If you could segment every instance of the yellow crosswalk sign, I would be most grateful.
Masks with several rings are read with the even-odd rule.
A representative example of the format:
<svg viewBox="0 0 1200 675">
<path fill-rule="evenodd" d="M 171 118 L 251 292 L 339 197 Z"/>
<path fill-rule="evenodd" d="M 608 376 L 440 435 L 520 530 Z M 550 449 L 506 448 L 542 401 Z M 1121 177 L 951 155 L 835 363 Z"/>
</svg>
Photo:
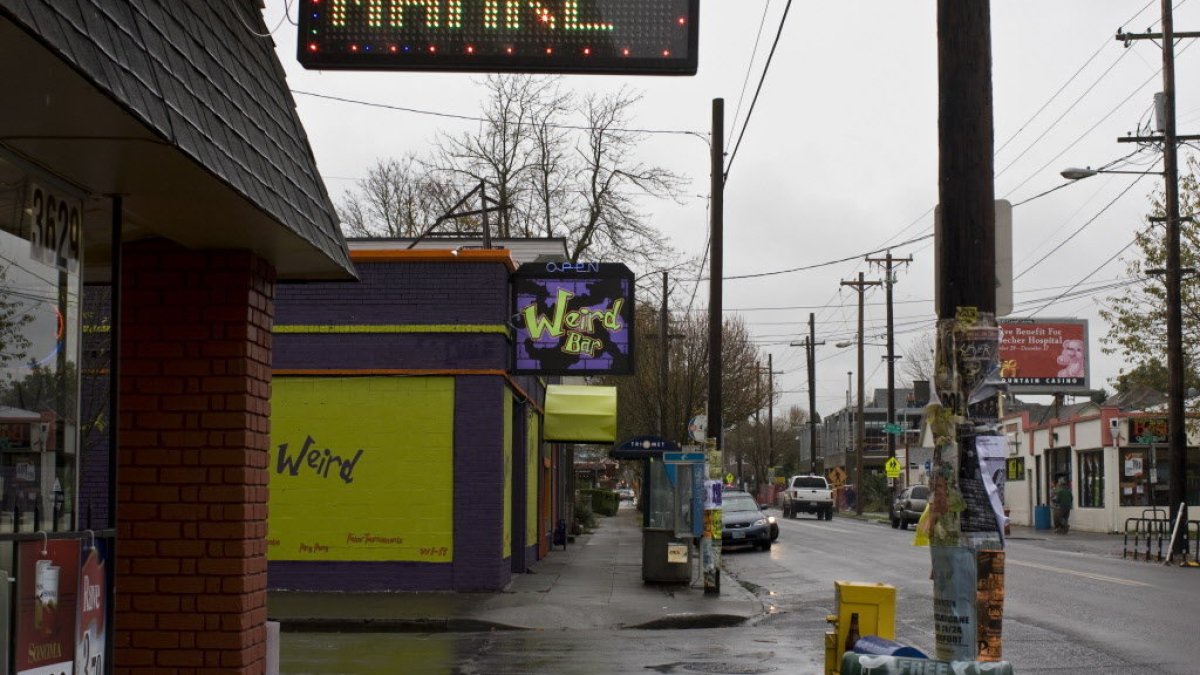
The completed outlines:
<svg viewBox="0 0 1200 675">
<path fill-rule="evenodd" d="M 888 478 L 899 478 L 901 471 L 901 465 L 897 458 L 891 456 L 885 464 L 885 471 Z"/>
</svg>

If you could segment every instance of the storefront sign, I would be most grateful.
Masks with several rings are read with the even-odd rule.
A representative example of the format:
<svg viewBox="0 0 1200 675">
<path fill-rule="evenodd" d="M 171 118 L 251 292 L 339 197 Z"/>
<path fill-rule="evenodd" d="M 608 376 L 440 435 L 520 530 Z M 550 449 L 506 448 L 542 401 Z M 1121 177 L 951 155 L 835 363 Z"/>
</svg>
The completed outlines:
<svg viewBox="0 0 1200 675">
<path fill-rule="evenodd" d="M 72 672 L 74 664 L 77 608 L 76 604 L 80 563 L 80 542 L 76 540 L 20 541 L 18 548 L 15 637 L 13 647 L 17 675 L 40 675 L 44 673 Z"/>
<path fill-rule="evenodd" d="M 634 319 L 634 276 L 624 264 L 597 263 L 577 264 L 567 269 L 557 263 L 543 264 L 523 264 L 513 277 L 515 306 L 513 313 L 515 354 L 513 372 L 519 374 L 554 375 L 620 375 L 633 373 Z"/>
<path fill-rule="evenodd" d="M 1130 438 L 1135 442 L 1145 444 L 1151 444 L 1163 441 L 1168 436 L 1168 422 L 1166 417 L 1149 417 L 1145 418 L 1130 418 Z"/>
<path fill-rule="evenodd" d="M 301 0 L 297 44 L 299 62 L 308 69 L 404 70 L 694 75 L 697 69 L 699 0 L 421 0 Z"/>
<path fill-rule="evenodd" d="M 1005 319 L 1000 322 L 1002 334 L 1000 345 L 1000 375 L 1012 393 L 1064 393 L 1087 390 L 1089 385 L 1089 366 L 1087 321 L 1071 319 Z"/>
</svg>

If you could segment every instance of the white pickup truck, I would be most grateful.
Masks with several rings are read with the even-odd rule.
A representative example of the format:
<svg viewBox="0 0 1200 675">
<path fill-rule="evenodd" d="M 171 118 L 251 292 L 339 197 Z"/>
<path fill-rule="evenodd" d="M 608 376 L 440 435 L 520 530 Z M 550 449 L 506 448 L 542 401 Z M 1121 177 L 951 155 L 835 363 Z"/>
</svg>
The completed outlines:
<svg viewBox="0 0 1200 675">
<path fill-rule="evenodd" d="M 790 478 L 786 489 L 782 494 L 782 503 L 783 517 L 795 517 L 800 512 L 816 514 L 818 519 L 832 520 L 833 514 L 833 499 L 829 484 L 824 477 L 816 475 L 797 475 Z"/>
</svg>

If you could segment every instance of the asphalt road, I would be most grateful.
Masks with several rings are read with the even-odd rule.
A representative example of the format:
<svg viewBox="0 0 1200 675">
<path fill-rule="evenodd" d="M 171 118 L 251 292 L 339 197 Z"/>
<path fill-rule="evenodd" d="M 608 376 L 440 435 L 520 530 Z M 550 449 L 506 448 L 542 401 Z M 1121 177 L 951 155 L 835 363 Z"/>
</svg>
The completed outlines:
<svg viewBox="0 0 1200 675">
<path fill-rule="evenodd" d="M 827 522 L 803 515 L 797 520 L 781 520 L 781 538 L 768 553 L 755 550 L 726 552 L 725 567 L 766 601 L 770 614 L 749 626 L 699 630 L 645 631 L 640 630 L 508 632 L 414 635 L 284 633 L 282 637 L 283 673 L 411 673 L 439 675 L 563 675 L 724 673 L 742 675 L 776 672 L 801 675 L 822 674 L 824 617 L 833 610 L 833 580 L 885 582 L 897 587 L 897 639 L 930 653 L 934 647 L 929 549 L 912 547 L 913 532 L 838 516 Z M 1017 673 L 1182 674 L 1200 671 L 1200 571 L 1119 559 L 1119 547 L 1084 545 L 1080 538 L 1039 535 L 1036 539 L 1008 541 L 1003 652 Z"/>
<path fill-rule="evenodd" d="M 1003 641 L 1005 657 L 1018 673 L 1200 673 L 1200 570 L 1120 559 L 1119 542 L 1077 544 L 1068 537 L 1040 533 L 1028 539 L 1011 539 L 1007 542 Z M 803 517 L 781 521 L 781 539 L 768 555 L 726 554 L 725 564 L 742 582 L 759 586 L 778 610 L 759 627 L 794 624 L 805 637 L 801 647 L 816 649 L 821 619 L 815 610 L 831 609 L 834 579 L 887 583 L 897 587 L 897 639 L 933 654 L 932 588 L 928 548 L 912 547 L 913 531 L 895 530 L 885 525 L 840 517 L 828 522 Z"/>
</svg>

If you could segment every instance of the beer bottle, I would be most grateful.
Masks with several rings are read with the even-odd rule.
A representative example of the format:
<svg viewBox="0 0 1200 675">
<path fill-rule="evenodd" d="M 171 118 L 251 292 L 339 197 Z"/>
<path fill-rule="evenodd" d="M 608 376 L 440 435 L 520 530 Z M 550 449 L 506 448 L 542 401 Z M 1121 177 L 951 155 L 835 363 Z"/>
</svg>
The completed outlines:
<svg viewBox="0 0 1200 675">
<path fill-rule="evenodd" d="M 860 638 L 859 621 L 859 617 L 858 613 L 852 613 L 848 633 L 844 647 L 844 651 L 849 652 L 854 650 L 854 646 Z"/>
</svg>

